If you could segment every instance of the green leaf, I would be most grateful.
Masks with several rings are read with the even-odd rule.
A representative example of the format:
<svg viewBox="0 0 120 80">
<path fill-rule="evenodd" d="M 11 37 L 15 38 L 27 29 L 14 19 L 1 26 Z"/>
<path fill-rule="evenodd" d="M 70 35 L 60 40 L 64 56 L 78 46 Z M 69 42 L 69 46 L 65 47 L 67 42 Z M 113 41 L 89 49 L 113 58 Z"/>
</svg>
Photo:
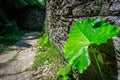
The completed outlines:
<svg viewBox="0 0 120 80">
<path fill-rule="evenodd" d="M 88 49 L 89 45 L 94 44 L 101 45 L 99 44 L 104 43 L 109 39 L 115 36 L 117 36 L 117 35 L 119 31 L 119 29 L 118 29 L 114 26 L 104 22 L 100 19 L 95 19 L 97 20 L 92 19 L 89 19 L 85 20 L 81 22 L 82 21 L 77 21 L 72 28 L 68 36 L 68 38 L 67 42 L 64 46 L 64 54 L 66 58 L 69 63 L 69 65 L 73 65 L 72 66 L 77 68 L 80 73 L 84 73 L 82 72 L 87 69 L 87 68 L 90 64 L 90 58 L 88 53 Z"/>
<path fill-rule="evenodd" d="M 71 65 L 68 65 L 64 68 L 60 68 L 58 72 L 57 71 L 58 80 L 69 80 L 68 74 L 71 70 Z"/>
</svg>

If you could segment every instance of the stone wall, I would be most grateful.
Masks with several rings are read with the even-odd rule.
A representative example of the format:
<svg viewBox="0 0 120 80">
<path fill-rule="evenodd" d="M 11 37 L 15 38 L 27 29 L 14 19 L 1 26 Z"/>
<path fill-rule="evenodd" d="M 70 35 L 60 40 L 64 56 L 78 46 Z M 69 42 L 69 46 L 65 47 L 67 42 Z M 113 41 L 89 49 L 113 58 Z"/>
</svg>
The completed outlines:
<svg viewBox="0 0 120 80">
<path fill-rule="evenodd" d="M 49 35 L 51 39 L 57 47 L 58 49 L 63 51 L 63 46 L 67 38 L 67 35 L 70 30 L 70 29 L 75 21 L 80 20 L 81 20 L 92 17 L 92 18 L 96 18 L 100 16 L 100 15 L 104 16 L 104 20 L 108 21 L 115 25 L 120 26 L 120 22 L 119 18 L 120 20 L 119 14 L 120 16 L 120 0 L 46 0 L 47 6 L 46 19 L 48 23 L 48 25 Z"/>
<path fill-rule="evenodd" d="M 33 31 L 35 30 L 40 31 L 43 29 L 45 18 L 45 7 L 40 6 L 36 5 L 31 5 L 27 6 L 17 9 L 17 16 L 14 18 L 18 18 L 16 19 L 18 24 L 20 27 L 20 28 Z"/>
<path fill-rule="evenodd" d="M 63 47 L 67 39 L 67 36 L 74 22 L 78 20 L 83 20 L 89 18 L 97 18 L 101 16 L 103 16 L 103 19 L 108 22 L 112 24 L 115 24 L 116 26 L 120 26 L 120 0 L 46 0 L 46 5 L 47 3 L 46 10 L 46 18 L 48 27 L 48 31 L 50 39 L 61 52 L 62 54 L 63 52 Z M 98 80 L 99 76 L 91 80 Z M 91 72 L 88 71 L 88 73 L 86 75 Z M 84 80 L 88 80 L 89 78 L 88 79 L 84 79 Z M 113 80 L 115 79 L 110 78 Z M 117 41 L 116 45 L 118 43 Z M 92 69 L 91 67 L 90 69 Z M 110 80 L 109 78 L 108 80 Z M 115 58 L 115 55 L 114 56 Z"/>
</svg>

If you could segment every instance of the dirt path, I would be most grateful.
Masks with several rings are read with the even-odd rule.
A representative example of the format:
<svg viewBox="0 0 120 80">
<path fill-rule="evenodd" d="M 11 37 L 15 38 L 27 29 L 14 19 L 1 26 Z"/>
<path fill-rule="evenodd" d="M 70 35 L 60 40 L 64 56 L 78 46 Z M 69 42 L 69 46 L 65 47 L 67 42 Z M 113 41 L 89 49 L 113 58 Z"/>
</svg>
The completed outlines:
<svg viewBox="0 0 120 80">
<path fill-rule="evenodd" d="M 32 76 L 33 71 L 29 70 L 30 68 L 31 70 L 31 66 L 33 63 L 34 59 L 36 50 L 35 46 L 37 42 L 38 34 L 40 33 L 36 32 L 31 32 L 26 34 L 24 34 L 26 35 L 22 37 L 22 39 L 12 46 L 9 47 L 13 50 L 6 51 L 1 55 L 0 56 L 0 78 L 1 76 L 0 80 L 30 80 L 30 79 Z"/>
</svg>

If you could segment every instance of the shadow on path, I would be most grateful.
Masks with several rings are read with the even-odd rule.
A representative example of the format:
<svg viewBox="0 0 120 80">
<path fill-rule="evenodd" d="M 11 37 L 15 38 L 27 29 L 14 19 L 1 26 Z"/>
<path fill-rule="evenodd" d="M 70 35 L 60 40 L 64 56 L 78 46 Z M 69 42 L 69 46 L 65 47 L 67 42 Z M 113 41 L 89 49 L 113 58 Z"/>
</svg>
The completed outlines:
<svg viewBox="0 0 120 80">
<path fill-rule="evenodd" d="M 26 70 L 31 68 L 31 66 L 33 63 L 35 56 L 36 50 L 36 46 L 35 48 L 37 41 L 37 39 L 40 33 L 38 32 L 29 32 L 31 33 L 26 33 L 21 39 L 21 40 L 17 42 L 12 46 L 9 47 L 13 50 L 12 51 L 8 51 L 10 50 L 4 52 L 1 56 L 0 54 L 0 75 L 5 75 L 6 75 L 6 76 L 4 76 L 1 78 L 0 79 L 1 80 L 1 79 L 4 80 L 9 80 L 9 79 L 8 77 L 9 77 L 12 78 L 9 76 L 13 74 L 14 74 L 14 76 L 12 80 L 20 79 L 21 80 L 27 80 L 23 78 L 25 77 L 20 77 L 18 76 L 22 74 L 23 73 L 17 74 L 15 73 L 22 72 Z M 26 76 L 28 76 L 28 72 L 27 74 L 23 74 Z M 8 76 L 7 76 L 6 74 L 11 74 Z M 31 74 L 30 72 L 29 76 Z M 14 59 L 15 57 L 15 61 Z M 27 79 L 29 80 L 29 78 Z M 9 61 L 11 62 L 8 62 Z M 16 74 L 16 77 L 15 75 Z"/>
</svg>

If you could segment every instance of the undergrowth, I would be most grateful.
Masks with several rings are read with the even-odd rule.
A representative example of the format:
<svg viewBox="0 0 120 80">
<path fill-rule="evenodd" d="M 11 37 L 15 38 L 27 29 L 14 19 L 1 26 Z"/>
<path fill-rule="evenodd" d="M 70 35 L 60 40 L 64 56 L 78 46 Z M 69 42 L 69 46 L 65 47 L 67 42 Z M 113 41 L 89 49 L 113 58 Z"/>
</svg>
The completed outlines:
<svg viewBox="0 0 120 80">
<path fill-rule="evenodd" d="M 2 44 L 0 44 L 0 54 L 6 50 L 10 49 L 6 46 Z"/>
<path fill-rule="evenodd" d="M 0 36 L 0 54 L 7 50 L 10 50 L 8 46 L 13 45 L 16 41 L 20 40 L 24 33 L 25 32 L 20 31 L 19 32 L 5 35 L 4 36 Z"/>
<path fill-rule="evenodd" d="M 61 56 L 58 51 L 57 51 L 53 45 L 49 40 L 47 35 L 45 34 L 44 34 L 39 38 L 38 43 L 38 52 L 34 61 L 33 68 L 33 69 L 37 69 L 35 70 L 42 68 L 43 68 L 43 71 L 40 73 L 38 74 L 40 75 L 42 80 L 56 80 L 56 76 L 58 68 L 64 66 L 63 64 L 63 60 Z M 47 70 L 48 68 L 47 73 L 44 73 L 44 69 L 46 68 Z"/>
<path fill-rule="evenodd" d="M 7 45 L 11 45 L 22 38 L 20 37 L 23 36 L 24 33 L 19 31 L 19 33 L 15 33 L 9 34 L 2 36 L 0 36 L 0 43 L 3 44 Z"/>
<path fill-rule="evenodd" d="M 21 36 L 23 36 L 24 32 L 19 30 L 19 26 L 17 25 L 16 21 L 12 20 L 14 21 L 11 21 L 7 19 L 6 18 L 6 22 L 4 23 L 0 22 L 1 26 L 0 24 L 0 30 L 1 28 L 0 33 L 0 54 L 9 49 L 8 46 L 12 45 L 17 41 L 21 39 Z"/>
</svg>

